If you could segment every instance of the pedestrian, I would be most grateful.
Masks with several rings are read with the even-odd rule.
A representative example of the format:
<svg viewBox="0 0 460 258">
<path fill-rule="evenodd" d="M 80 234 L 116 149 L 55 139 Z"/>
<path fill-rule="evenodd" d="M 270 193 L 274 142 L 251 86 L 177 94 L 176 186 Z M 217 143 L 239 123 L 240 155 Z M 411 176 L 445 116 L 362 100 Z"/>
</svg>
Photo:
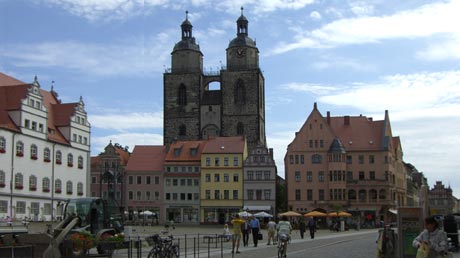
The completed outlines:
<svg viewBox="0 0 460 258">
<path fill-rule="evenodd" d="M 242 225 L 242 232 L 243 242 L 243 246 L 248 246 L 249 235 L 250 233 L 250 227 L 249 222 L 246 217 L 243 222 Z"/>
<path fill-rule="evenodd" d="M 228 224 L 225 224 L 224 226 L 223 233 L 223 237 L 227 240 L 225 241 L 229 241 L 231 237 L 230 230 L 229 232 Z"/>
<path fill-rule="evenodd" d="M 302 217 L 299 222 L 299 230 L 301 238 L 302 239 L 304 239 L 304 233 L 306 230 L 306 226 L 305 221 Z"/>
<path fill-rule="evenodd" d="M 425 218 L 424 229 L 413 241 L 412 245 L 416 248 L 420 248 L 424 244 L 428 247 L 429 251 L 429 258 L 437 258 L 439 254 L 439 256 L 443 256 L 447 255 L 447 235 L 443 230 L 439 228 L 439 225 L 434 216 Z"/>
<path fill-rule="evenodd" d="M 244 221 L 240 218 L 238 214 L 236 214 L 234 218 L 235 219 L 232 219 L 231 223 L 233 226 L 232 231 L 233 229 L 232 242 L 232 255 L 235 251 L 235 246 L 236 248 L 236 253 L 240 253 L 239 249 L 242 232 L 241 234 L 241 226 Z"/>
<path fill-rule="evenodd" d="M 260 229 L 260 223 L 258 219 L 253 216 L 252 215 L 250 222 L 251 232 L 253 236 L 253 239 L 254 247 L 257 247 L 258 241 L 258 237 Z"/>
<path fill-rule="evenodd" d="M 270 245 L 272 240 L 273 244 L 276 244 L 275 238 L 275 234 L 277 225 L 273 218 L 270 218 L 270 220 L 267 225 L 268 232 L 267 237 L 267 245 Z"/>
<path fill-rule="evenodd" d="M 315 234 L 316 230 L 316 222 L 315 218 L 313 218 L 308 221 L 308 226 L 311 238 L 312 239 L 314 239 Z"/>
</svg>

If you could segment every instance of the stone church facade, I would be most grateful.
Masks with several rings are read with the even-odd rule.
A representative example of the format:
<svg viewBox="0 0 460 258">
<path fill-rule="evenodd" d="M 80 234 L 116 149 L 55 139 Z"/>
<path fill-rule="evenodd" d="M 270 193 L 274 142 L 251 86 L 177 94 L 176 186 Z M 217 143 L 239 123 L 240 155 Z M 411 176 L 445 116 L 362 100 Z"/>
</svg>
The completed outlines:
<svg viewBox="0 0 460 258">
<path fill-rule="evenodd" d="M 168 145 L 176 140 L 203 140 L 219 136 L 232 136 L 245 135 L 249 148 L 257 146 L 266 146 L 265 121 L 264 77 L 259 67 L 259 52 L 255 41 L 248 36 L 248 21 L 242 12 L 237 22 L 237 36 L 230 42 L 226 51 L 226 67 L 222 67 L 218 73 L 212 74 L 206 74 L 203 70 L 203 55 L 192 34 L 192 25 L 187 17 L 181 26 L 182 38 L 175 46 L 171 54 L 172 58 L 171 69 L 164 74 L 164 144 Z M 213 82 L 220 82 L 220 89 L 214 91 L 208 86 Z"/>
</svg>

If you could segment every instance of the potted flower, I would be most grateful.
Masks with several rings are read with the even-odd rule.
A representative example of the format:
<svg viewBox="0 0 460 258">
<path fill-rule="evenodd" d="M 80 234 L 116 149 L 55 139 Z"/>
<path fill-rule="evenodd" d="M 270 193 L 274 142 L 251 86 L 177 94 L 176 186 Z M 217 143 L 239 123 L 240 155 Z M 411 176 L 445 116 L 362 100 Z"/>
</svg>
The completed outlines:
<svg viewBox="0 0 460 258">
<path fill-rule="evenodd" d="M 112 251 L 115 249 L 123 248 L 123 246 L 125 238 L 123 233 L 118 233 L 113 235 L 112 233 L 104 233 L 100 236 L 99 241 L 98 249 L 99 253 L 107 253 Z"/>
<path fill-rule="evenodd" d="M 23 152 L 19 152 L 21 151 L 17 152 L 16 151 L 16 156 L 21 157 L 23 157 L 24 153 L 23 155 Z"/>
<path fill-rule="evenodd" d="M 32 155 L 31 158 L 33 160 L 37 160 L 38 159 L 37 155 Z"/>
<path fill-rule="evenodd" d="M 95 238 L 90 232 L 86 231 L 82 231 L 71 234 L 70 239 L 72 243 L 72 251 L 74 255 L 82 255 L 86 253 L 87 251 L 95 246 Z"/>
</svg>

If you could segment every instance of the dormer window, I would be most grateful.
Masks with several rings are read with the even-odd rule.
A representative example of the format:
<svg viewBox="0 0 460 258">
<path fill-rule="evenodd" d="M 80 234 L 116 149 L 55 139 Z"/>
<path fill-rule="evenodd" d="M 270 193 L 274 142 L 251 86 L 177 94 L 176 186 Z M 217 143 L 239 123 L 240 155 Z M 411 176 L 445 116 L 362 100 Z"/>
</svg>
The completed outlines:
<svg viewBox="0 0 460 258">
<path fill-rule="evenodd" d="M 195 148 L 191 148 L 190 151 L 190 155 L 192 156 L 196 156 L 197 154 L 197 149 Z"/>
<path fill-rule="evenodd" d="M 180 155 L 181 149 L 179 148 L 175 148 L 174 151 L 174 156 L 179 156 Z"/>
</svg>

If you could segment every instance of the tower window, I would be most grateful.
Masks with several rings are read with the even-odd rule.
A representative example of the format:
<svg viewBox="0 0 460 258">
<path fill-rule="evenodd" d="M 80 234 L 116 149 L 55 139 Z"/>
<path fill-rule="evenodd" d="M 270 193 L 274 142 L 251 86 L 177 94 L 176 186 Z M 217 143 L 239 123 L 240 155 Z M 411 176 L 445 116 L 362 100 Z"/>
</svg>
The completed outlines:
<svg viewBox="0 0 460 258">
<path fill-rule="evenodd" d="M 179 87 L 178 93 L 177 104 L 181 106 L 185 106 L 187 103 L 187 101 L 186 88 L 184 84 L 181 84 Z"/>
<path fill-rule="evenodd" d="M 244 84 L 242 80 L 238 80 L 235 90 L 235 96 L 234 100 L 235 104 L 241 105 L 239 104 L 245 104 L 245 89 Z"/>
<path fill-rule="evenodd" d="M 237 135 L 243 135 L 244 133 L 244 126 L 240 121 L 237 125 Z"/>
</svg>

